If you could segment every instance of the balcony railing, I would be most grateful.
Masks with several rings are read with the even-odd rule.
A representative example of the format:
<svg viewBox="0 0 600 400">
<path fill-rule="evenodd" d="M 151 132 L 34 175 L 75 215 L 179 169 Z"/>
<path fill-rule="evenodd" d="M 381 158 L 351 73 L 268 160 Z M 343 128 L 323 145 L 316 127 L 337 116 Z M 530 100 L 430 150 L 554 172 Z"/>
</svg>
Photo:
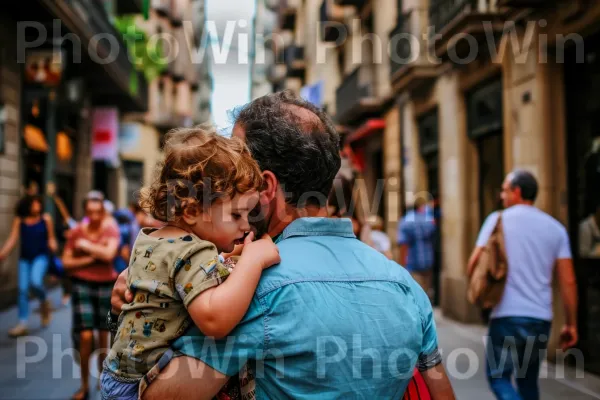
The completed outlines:
<svg viewBox="0 0 600 400">
<path fill-rule="evenodd" d="M 432 0 L 430 7 L 430 22 L 435 28 L 435 32 L 438 33 L 444 29 L 450 22 L 463 13 L 476 12 L 479 0 Z"/>
<path fill-rule="evenodd" d="M 395 28 L 390 34 L 390 76 L 393 90 L 397 93 L 406 89 L 411 90 L 435 78 L 437 74 L 437 69 L 435 65 L 428 56 L 429 48 L 426 41 L 425 35 L 428 28 L 428 14 L 427 10 L 414 9 L 407 13 L 399 15 L 397 24 Z"/>
<path fill-rule="evenodd" d="M 369 97 L 372 92 L 370 84 L 361 82 L 361 66 L 358 66 L 351 74 L 347 76 L 336 90 L 336 116 L 339 123 L 347 123 L 353 118 L 352 116 L 360 106 L 361 100 Z"/>
<path fill-rule="evenodd" d="M 499 32 L 503 30 L 506 17 L 506 13 L 500 11 L 498 7 L 498 0 L 432 0 L 429 9 L 429 23 L 434 28 L 429 32 L 430 36 L 441 35 L 434 45 L 436 55 L 443 58 L 447 55 L 450 47 L 454 47 L 457 54 L 466 55 L 463 53 L 470 51 L 466 41 L 453 40 L 464 34 L 470 35 L 480 42 L 482 46 L 486 46 L 487 42 L 481 38 L 487 38 L 489 26 L 493 32 Z"/>
</svg>

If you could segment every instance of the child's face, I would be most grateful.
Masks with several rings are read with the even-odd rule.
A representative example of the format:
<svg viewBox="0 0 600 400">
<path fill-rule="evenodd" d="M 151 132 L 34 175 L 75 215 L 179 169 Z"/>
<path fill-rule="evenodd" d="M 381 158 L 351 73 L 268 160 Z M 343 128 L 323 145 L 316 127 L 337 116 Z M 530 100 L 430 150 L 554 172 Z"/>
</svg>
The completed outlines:
<svg viewBox="0 0 600 400">
<path fill-rule="evenodd" d="M 196 235 L 215 244 L 220 252 L 232 252 L 236 244 L 242 243 L 245 235 L 251 228 L 248 219 L 249 214 L 254 208 L 259 200 L 259 194 L 256 190 L 242 194 L 237 194 L 231 199 L 214 202 L 208 211 L 199 215 L 198 219 L 198 223 L 193 226 L 193 230 Z"/>
</svg>

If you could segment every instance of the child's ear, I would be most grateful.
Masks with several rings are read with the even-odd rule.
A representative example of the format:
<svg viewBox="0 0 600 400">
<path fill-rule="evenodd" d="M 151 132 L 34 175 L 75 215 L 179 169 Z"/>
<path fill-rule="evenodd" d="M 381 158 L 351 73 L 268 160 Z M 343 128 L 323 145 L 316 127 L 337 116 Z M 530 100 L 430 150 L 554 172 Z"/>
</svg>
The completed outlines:
<svg viewBox="0 0 600 400">
<path fill-rule="evenodd" d="M 183 214 L 183 219 L 186 224 L 192 226 L 196 224 L 201 216 L 208 216 L 208 213 L 203 213 L 200 205 L 196 202 L 190 202 L 184 207 Z"/>
</svg>

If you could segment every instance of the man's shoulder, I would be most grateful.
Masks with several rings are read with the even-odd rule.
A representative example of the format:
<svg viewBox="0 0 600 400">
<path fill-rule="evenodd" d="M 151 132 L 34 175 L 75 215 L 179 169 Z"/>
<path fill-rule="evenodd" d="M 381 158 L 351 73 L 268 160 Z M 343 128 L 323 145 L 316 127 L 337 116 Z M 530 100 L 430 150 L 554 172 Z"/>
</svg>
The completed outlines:
<svg viewBox="0 0 600 400">
<path fill-rule="evenodd" d="M 536 207 L 531 206 L 529 207 L 511 207 L 501 213 L 507 217 L 504 219 L 510 223 L 514 223 L 520 225 L 531 223 L 538 226 L 542 226 L 548 229 L 553 229 L 560 232 L 566 231 L 565 226 L 553 216 Z"/>
<path fill-rule="evenodd" d="M 278 244 L 282 262 L 277 266 L 264 271 L 260 286 L 267 287 L 285 282 L 309 280 L 337 281 L 353 279 L 402 281 L 407 278 L 402 273 L 403 268 L 393 260 L 389 260 L 384 254 L 357 239 L 323 236 L 316 240 L 309 237 L 283 241 Z"/>
</svg>

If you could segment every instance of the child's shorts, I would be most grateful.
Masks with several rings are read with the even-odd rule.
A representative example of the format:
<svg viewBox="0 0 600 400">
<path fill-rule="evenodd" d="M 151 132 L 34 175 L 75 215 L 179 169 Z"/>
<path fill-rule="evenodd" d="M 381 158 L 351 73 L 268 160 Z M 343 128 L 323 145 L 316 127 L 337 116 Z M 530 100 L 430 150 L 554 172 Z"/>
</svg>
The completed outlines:
<svg viewBox="0 0 600 400">
<path fill-rule="evenodd" d="M 110 373 L 103 371 L 101 377 L 101 400 L 138 400 L 139 396 L 139 381 L 130 381 L 120 380 Z"/>
</svg>

